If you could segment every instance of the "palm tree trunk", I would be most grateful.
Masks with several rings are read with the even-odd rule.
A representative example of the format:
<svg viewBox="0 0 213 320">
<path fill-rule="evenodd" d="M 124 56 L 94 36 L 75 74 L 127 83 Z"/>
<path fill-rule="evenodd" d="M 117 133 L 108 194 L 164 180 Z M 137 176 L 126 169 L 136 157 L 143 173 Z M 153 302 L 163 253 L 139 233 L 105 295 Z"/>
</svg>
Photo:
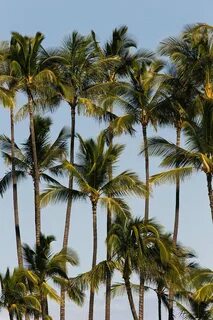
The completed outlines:
<svg viewBox="0 0 213 320">
<path fill-rule="evenodd" d="M 207 179 L 207 184 L 208 192 L 210 207 L 211 211 L 212 223 L 213 221 L 213 196 L 212 181 L 212 173 L 207 173 L 206 175 Z"/>
<path fill-rule="evenodd" d="M 170 287 L 168 297 L 168 320 L 174 320 L 174 314 L 173 303 L 174 293 L 172 289 Z"/>
<path fill-rule="evenodd" d="M 106 289 L 105 308 L 105 320 L 110 320 L 111 298 L 111 274 L 109 270 L 107 270 L 106 281 Z M 111 214 L 112 216 L 112 214 L 108 207 L 107 210 L 107 237 L 111 228 L 112 220 Z M 111 259 L 111 254 L 107 245 L 107 261 L 110 261 Z M 110 167 L 108 176 L 109 178 L 109 182 L 112 178 L 112 167 Z M 110 142 L 110 145 L 112 145 L 113 141 L 113 136 L 111 133 L 109 138 Z"/>
<path fill-rule="evenodd" d="M 13 193 L 13 197 L 14 217 L 15 227 L 16 243 L 17 251 L 18 265 L 19 267 L 23 267 L 22 244 L 21 241 L 20 228 L 19 221 L 18 202 L 17 182 L 16 174 L 15 172 L 15 168 L 14 157 L 15 153 L 14 148 L 15 150 L 14 130 L 14 112 L 13 108 L 10 108 L 10 112 L 11 130 L 11 151 L 12 169 L 12 173 Z"/>
<path fill-rule="evenodd" d="M 175 211 L 174 229 L 173 234 L 173 242 L 176 246 L 177 241 L 179 226 L 179 220 L 180 202 L 180 177 L 178 173 L 176 176 L 176 194 Z M 176 146 L 178 147 L 180 146 L 181 130 L 181 126 L 177 126 L 176 133 Z M 175 167 L 178 168 L 178 166 Z"/>
<path fill-rule="evenodd" d="M 9 314 L 9 319 L 12 320 L 14 319 L 12 314 L 11 313 L 10 311 Z"/>
<path fill-rule="evenodd" d="M 34 120 L 33 103 L 33 99 L 30 90 L 28 92 L 28 105 L 30 121 L 30 131 L 32 148 L 33 164 L 33 172 L 34 192 L 34 196 L 35 216 L 35 225 L 36 241 L 36 245 L 39 246 L 40 244 L 41 225 L 40 204 L 40 195 L 39 176 L 39 172 L 37 155 L 36 146 L 36 140 L 34 126 Z"/>
<path fill-rule="evenodd" d="M 143 320 L 144 318 L 144 291 L 145 293 L 144 282 L 145 284 L 144 278 L 141 273 L 140 275 L 140 279 L 139 294 L 139 320 Z"/>
<path fill-rule="evenodd" d="M 129 302 L 130 306 L 130 307 L 132 314 L 134 320 L 139 320 L 137 314 L 135 307 L 134 301 L 133 299 L 131 287 L 130 282 L 128 277 L 124 277 L 124 280 L 126 289 Z"/>
<path fill-rule="evenodd" d="M 68 245 L 69 234 L 71 222 L 71 218 L 72 200 L 72 196 L 70 196 L 67 202 L 66 216 L 65 221 L 64 231 L 63 246 L 64 250 Z M 75 133 L 75 113 L 76 105 L 70 105 L 71 111 L 71 129 L 70 150 L 70 163 L 74 164 L 74 153 Z M 60 313 L 60 320 L 65 320 L 65 290 L 63 286 L 61 288 L 61 292 Z M 73 177 L 71 174 L 69 177 L 69 181 L 68 185 L 69 189 L 73 189 Z"/>
<path fill-rule="evenodd" d="M 144 146 L 145 162 L 145 166 L 146 184 L 147 189 L 149 192 L 149 154 L 148 149 L 147 132 L 147 123 L 143 123 L 142 121 L 142 126 L 143 140 Z M 145 221 L 149 219 L 149 194 L 148 194 L 145 200 L 145 208 L 144 219 Z"/>
<path fill-rule="evenodd" d="M 161 297 L 159 293 L 157 293 L 158 303 L 158 320 L 162 320 L 161 304 Z"/>
<path fill-rule="evenodd" d="M 97 260 L 97 201 L 93 201 L 92 199 L 92 205 L 93 223 L 93 252 L 92 265 L 92 269 L 96 266 Z M 90 292 L 89 307 L 89 311 L 88 318 L 89 320 L 93 320 L 94 312 L 94 289 L 92 288 L 90 288 Z"/>
</svg>

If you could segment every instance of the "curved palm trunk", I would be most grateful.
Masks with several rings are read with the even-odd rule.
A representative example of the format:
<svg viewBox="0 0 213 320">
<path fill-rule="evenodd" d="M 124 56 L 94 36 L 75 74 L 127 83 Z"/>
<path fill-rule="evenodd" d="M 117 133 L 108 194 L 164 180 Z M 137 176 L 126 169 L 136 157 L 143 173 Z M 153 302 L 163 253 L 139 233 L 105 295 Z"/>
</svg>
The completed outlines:
<svg viewBox="0 0 213 320">
<path fill-rule="evenodd" d="M 96 201 L 92 201 L 92 206 L 93 224 L 93 252 L 92 265 L 92 269 L 96 266 L 97 262 L 97 203 Z M 93 320 L 94 312 L 94 291 L 92 287 L 90 290 L 89 309 L 88 319 L 91 320 Z"/>
<path fill-rule="evenodd" d="M 129 278 L 130 277 L 124 277 L 124 280 L 126 289 L 129 302 L 132 314 L 134 320 L 138 320 L 137 312 L 136 311 L 134 302 L 132 292 L 130 283 Z"/>
<path fill-rule="evenodd" d="M 177 241 L 179 226 L 179 220 L 180 202 L 180 177 L 178 173 L 176 176 L 176 194 L 175 211 L 174 229 L 173 234 L 173 242 L 176 246 Z M 180 145 L 181 131 L 181 127 L 179 126 L 177 126 L 176 133 L 176 146 L 179 147 Z M 175 167 L 178 168 L 178 166 Z"/>
<path fill-rule="evenodd" d="M 34 126 L 34 121 L 33 104 L 33 100 L 32 95 L 30 91 L 28 91 L 28 104 L 30 123 L 30 131 L 32 148 L 33 164 L 33 172 L 34 192 L 34 196 L 35 216 L 35 225 L 36 241 L 36 245 L 39 246 L 40 244 L 41 225 L 40 204 L 40 195 L 39 176 L 39 172 L 36 147 L 36 142 Z"/>
<path fill-rule="evenodd" d="M 63 244 L 63 248 L 67 248 L 68 244 L 69 235 L 71 220 L 72 199 L 72 196 L 70 196 L 67 203 L 66 216 L 65 220 L 64 233 Z M 76 105 L 70 105 L 71 109 L 71 130 L 70 149 L 70 163 L 74 164 L 74 153 L 75 133 L 75 111 Z M 60 320 L 65 320 L 65 291 L 64 287 L 61 287 L 61 294 L 60 313 Z M 73 176 L 71 175 L 70 174 L 68 186 L 70 190 L 71 189 L 73 188 Z"/>
<path fill-rule="evenodd" d="M 106 289 L 105 308 L 105 320 L 110 320 L 111 299 L 111 274 L 109 270 L 107 270 L 106 281 Z M 112 221 L 111 212 L 108 207 L 107 210 L 107 237 L 108 235 L 111 227 Z M 107 248 L 107 261 L 110 261 L 111 259 L 111 254 L 108 247 Z M 108 176 L 109 178 L 109 182 L 112 178 L 112 167 L 110 167 Z M 113 136 L 111 133 L 110 138 L 110 146 L 113 142 Z"/>
<path fill-rule="evenodd" d="M 20 230 L 19 220 L 18 203 L 17 181 L 15 170 L 14 156 L 15 150 L 14 152 L 15 147 L 14 132 L 14 112 L 13 108 L 10 108 L 10 112 L 11 130 L 11 151 L 12 169 L 12 173 L 13 193 L 13 199 L 14 217 L 15 227 L 16 243 L 17 251 L 18 265 L 19 267 L 23 267 L 23 263 L 22 248 Z"/>
<path fill-rule="evenodd" d="M 213 196 L 212 181 L 212 175 L 213 177 L 212 173 L 207 173 L 206 175 L 207 179 L 207 184 L 208 192 L 210 207 L 211 211 L 212 223 L 213 221 Z"/>
<path fill-rule="evenodd" d="M 144 318 L 144 295 L 145 291 L 144 284 L 145 283 L 144 278 L 141 273 L 140 275 L 140 279 L 139 294 L 139 320 L 143 320 Z"/>
</svg>

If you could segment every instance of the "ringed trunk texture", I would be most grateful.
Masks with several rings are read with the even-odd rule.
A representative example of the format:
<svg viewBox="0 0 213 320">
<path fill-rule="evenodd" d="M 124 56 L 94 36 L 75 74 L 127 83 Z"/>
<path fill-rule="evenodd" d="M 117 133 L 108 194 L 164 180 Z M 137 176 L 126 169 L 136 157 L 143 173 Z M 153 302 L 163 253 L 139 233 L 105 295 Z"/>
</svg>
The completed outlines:
<svg viewBox="0 0 213 320">
<path fill-rule="evenodd" d="M 92 265 L 92 269 L 96 266 L 97 260 L 97 203 L 96 201 L 92 201 L 92 206 L 93 224 L 93 252 Z M 94 290 L 92 287 L 90 290 L 89 309 L 88 319 L 91 320 L 93 320 L 94 314 Z"/>
<path fill-rule="evenodd" d="M 39 172 L 37 155 L 36 146 L 36 142 L 34 126 L 34 119 L 33 104 L 33 100 L 32 95 L 30 91 L 28 91 L 28 105 L 30 121 L 30 131 L 32 148 L 33 164 L 33 174 L 34 192 L 34 196 L 35 216 L 35 225 L 36 241 L 36 245 L 39 246 L 40 244 L 41 225 L 40 204 L 40 199 Z"/>
<path fill-rule="evenodd" d="M 140 275 L 140 280 L 139 295 L 139 320 L 143 320 L 144 318 L 144 296 L 145 290 L 144 286 L 145 282 L 143 277 L 144 276 Z"/>
<path fill-rule="evenodd" d="M 137 314 L 135 307 L 134 301 L 133 299 L 131 287 L 130 282 L 128 277 L 125 277 L 124 280 L 126 289 L 129 302 L 131 310 L 132 315 L 134 320 L 139 320 Z"/>
<path fill-rule="evenodd" d="M 64 231 L 63 244 L 63 249 L 67 248 L 68 246 L 68 242 L 70 229 L 71 221 L 72 198 L 72 196 L 70 196 L 67 202 L 66 216 L 65 221 Z M 70 163 L 74 164 L 74 159 L 75 129 L 75 123 L 76 105 L 70 105 L 71 111 L 71 129 L 70 150 Z M 61 292 L 60 313 L 60 320 L 65 320 L 65 290 L 63 286 L 61 288 Z M 73 189 L 73 177 L 71 174 L 69 178 L 68 186 L 70 190 Z"/>
<path fill-rule="evenodd" d="M 107 270 L 106 281 L 106 288 L 105 307 L 105 320 L 110 320 L 111 308 L 111 274 L 109 270 Z M 112 221 L 111 212 L 108 207 L 107 210 L 107 237 L 108 235 L 111 227 Z M 107 246 L 107 261 L 110 261 L 111 259 L 111 254 L 109 249 Z M 110 167 L 109 170 L 108 176 L 109 178 L 109 182 L 112 178 L 112 167 Z M 113 136 L 114 135 L 110 134 L 110 145 L 112 145 L 113 141 Z"/>
<path fill-rule="evenodd" d="M 176 193 L 175 210 L 175 218 L 174 223 L 173 238 L 173 242 L 175 246 L 177 242 L 177 241 L 179 226 L 179 222 L 180 204 L 180 177 L 178 173 L 176 176 Z M 176 133 L 176 146 L 178 147 L 180 146 L 181 132 L 181 127 L 177 126 Z M 178 166 L 175 167 L 178 168 Z"/>
<path fill-rule="evenodd" d="M 143 124 L 142 122 L 143 141 L 144 143 L 145 164 L 145 168 L 146 182 L 146 187 L 149 192 L 149 154 L 148 149 L 147 132 L 147 124 Z M 148 194 L 145 200 L 145 208 L 144 219 L 146 222 L 149 218 L 149 194 Z"/>
<path fill-rule="evenodd" d="M 207 179 L 207 183 L 208 193 L 210 206 L 212 221 L 213 223 L 213 195 L 212 182 L 212 178 L 213 174 L 211 173 L 207 173 L 206 175 Z"/>
<path fill-rule="evenodd" d="M 16 243 L 17 251 L 18 265 L 19 267 L 23 267 L 22 245 L 21 239 L 20 228 L 19 220 L 18 201 L 17 183 L 17 179 L 15 171 L 15 165 L 14 161 L 15 149 L 14 129 L 14 112 L 13 108 L 10 108 L 10 112 L 11 130 L 11 151 L 12 169 L 12 173 L 13 193 L 13 199 L 14 217 L 15 227 Z"/>
</svg>

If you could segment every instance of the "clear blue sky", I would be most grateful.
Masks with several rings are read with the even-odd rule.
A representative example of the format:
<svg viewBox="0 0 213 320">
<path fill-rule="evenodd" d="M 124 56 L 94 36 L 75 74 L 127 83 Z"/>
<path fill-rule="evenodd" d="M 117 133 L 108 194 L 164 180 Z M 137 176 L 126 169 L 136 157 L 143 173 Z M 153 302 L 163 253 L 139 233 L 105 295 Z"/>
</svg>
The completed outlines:
<svg viewBox="0 0 213 320">
<path fill-rule="evenodd" d="M 85 34 L 89 33 L 91 29 L 95 30 L 101 42 L 103 42 L 110 37 L 112 29 L 123 24 L 128 25 L 130 34 L 134 36 L 140 47 L 155 49 L 160 41 L 169 36 L 177 35 L 183 29 L 184 25 L 197 22 L 204 22 L 212 24 L 213 1 L 209 0 L 198 1 L 190 0 L 181 0 L 177 1 L 161 0 L 152 1 L 136 0 L 132 1 L 122 0 L 97 1 L 43 0 L 32 1 L 28 0 L 1 0 L 1 17 L 0 40 L 9 40 L 11 30 L 32 36 L 38 30 L 45 34 L 45 46 L 49 47 L 59 45 L 64 36 L 75 30 Z M 202 265 L 212 267 L 213 263 L 212 252 L 212 228 L 208 203 L 205 177 L 200 174 L 194 177 L 182 186 L 180 233 L 181 242 L 187 246 L 194 248 Z M 88 205 L 74 204 L 70 244 L 79 254 L 82 266 L 72 272 L 76 273 L 87 270 L 91 263 L 91 218 Z M 0 201 L 1 214 L 0 251 L 1 263 L 0 270 L 4 271 L 6 267 L 15 265 L 15 245 L 11 196 L 11 192 L 7 192 L 5 198 Z M 151 214 L 170 231 L 172 230 L 174 195 L 174 186 L 164 186 L 154 190 L 151 202 Z M 32 244 L 34 240 L 33 211 L 32 203 L 31 180 L 20 187 L 20 207 L 22 234 L 23 241 Z M 43 212 L 43 231 L 48 234 L 54 234 L 58 241 L 55 245 L 56 250 L 60 248 L 63 230 L 65 207 L 60 205 L 53 207 L 48 207 Z M 144 177 L 143 159 L 137 156 L 141 145 L 139 132 L 134 140 L 126 137 L 121 140 L 127 143 L 126 151 L 122 159 L 122 169 L 133 169 Z M 124 297 L 113 301 L 112 310 L 112 320 L 130 319 L 129 307 Z M 94 136 L 99 130 L 98 124 L 94 125 L 94 121 L 89 119 L 78 119 L 77 131 L 84 136 Z M 69 116 L 67 107 L 63 104 L 58 112 L 52 116 L 56 121 L 53 128 L 53 138 L 63 125 L 69 125 Z M 99 259 L 104 258 L 105 219 L 105 213 L 99 211 Z M 87 309 L 86 305 L 81 309 L 69 304 L 68 311 L 68 320 L 73 313 L 73 319 L 86 319 Z M 156 320 L 156 313 L 152 304 L 156 303 L 154 296 L 149 296 L 147 300 L 145 320 Z M 8 112 L 0 109 L 0 131 L 9 134 L 9 117 Z M 104 312 L 103 295 L 97 298 L 95 314 L 96 320 L 103 319 Z M 28 125 L 26 121 L 17 125 L 17 140 L 21 142 L 28 132 Z M 143 201 L 130 200 L 135 215 L 143 215 Z M 158 132 L 173 140 L 175 133 L 169 129 Z M 152 173 L 157 172 L 158 161 L 154 159 L 152 165 Z M 55 320 L 59 318 L 55 306 L 52 311 L 55 316 Z M 1 161 L 0 176 L 5 172 Z M 23 101 L 18 101 L 19 105 Z M 8 319 L 5 314 L 4 319 Z"/>
</svg>

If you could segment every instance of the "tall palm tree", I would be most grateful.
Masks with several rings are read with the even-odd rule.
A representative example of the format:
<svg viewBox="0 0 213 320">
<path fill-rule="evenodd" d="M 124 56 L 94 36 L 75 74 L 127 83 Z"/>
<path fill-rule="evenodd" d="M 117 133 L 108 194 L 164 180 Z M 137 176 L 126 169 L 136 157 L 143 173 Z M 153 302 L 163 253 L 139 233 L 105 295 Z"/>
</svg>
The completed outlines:
<svg viewBox="0 0 213 320">
<path fill-rule="evenodd" d="M 50 118 L 42 118 L 38 116 L 34 118 L 34 122 L 36 138 L 36 144 L 38 164 L 39 174 L 39 184 L 41 180 L 50 182 L 55 180 L 50 176 L 57 175 L 60 170 L 60 161 L 66 158 L 67 152 L 67 141 L 69 136 L 67 128 L 62 129 L 56 139 L 52 144 L 50 141 L 50 128 L 52 123 Z M 20 148 L 16 143 L 14 146 L 14 156 L 11 152 L 12 148 L 12 140 L 5 136 L 0 136 L 0 143 L 3 156 L 7 164 L 10 164 L 13 160 L 15 167 L 15 175 L 17 184 L 21 180 L 27 178 L 29 175 L 33 180 L 33 157 L 32 150 L 31 137 L 30 135 Z M 13 181 L 13 168 L 6 172 L 6 173 L 0 181 L 0 191 L 2 195 L 3 195 Z"/>
<path fill-rule="evenodd" d="M 48 315 L 48 307 L 47 298 L 48 296 L 58 302 L 60 302 L 60 298 L 55 290 L 48 283 L 49 279 L 51 279 L 57 283 L 61 285 L 61 279 L 68 279 L 66 266 L 67 262 L 74 266 L 78 264 L 78 258 L 75 252 L 71 250 L 62 250 L 54 255 L 51 251 L 51 243 L 56 239 L 52 236 L 45 236 L 41 234 L 40 240 L 40 245 L 35 247 L 35 249 L 30 248 L 27 244 L 23 246 L 24 252 L 24 256 L 27 268 L 32 274 L 36 279 L 36 283 L 38 292 L 37 293 L 41 306 L 42 320 L 45 320 Z"/>
<path fill-rule="evenodd" d="M 207 182 L 207 186 L 211 216 L 213 222 L 213 191 L 212 187 L 213 167 L 213 136 L 212 132 L 213 124 L 213 103 L 211 99 L 200 99 L 200 104 L 202 108 L 201 114 L 197 120 L 188 122 L 185 126 L 184 131 L 186 138 L 186 148 L 177 147 L 176 145 L 162 138 L 153 138 L 148 141 L 149 149 L 152 154 L 159 155 L 164 158 L 161 164 L 164 166 L 169 166 L 174 168 L 178 165 L 179 169 L 172 169 L 163 173 L 153 176 L 153 182 L 159 183 L 171 180 L 173 181 L 177 172 L 184 177 L 186 175 L 190 175 L 193 170 L 205 172 Z"/>
<path fill-rule="evenodd" d="M 10 112 L 10 120 L 11 142 L 11 165 L 12 169 L 13 191 L 13 204 L 14 214 L 15 230 L 16 240 L 17 254 L 19 268 L 23 266 L 22 249 L 20 229 L 19 219 L 18 204 L 18 198 L 17 183 L 15 173 L 14 153 L 15 145 L 14 138 L 15 134 L 14 129 L 14 115 L 15 99 L 17 87 L 17 82 L 15 77 L 11 76 L 11 69 L 7 59 L 7 57 L 9 50 L 9 45 L 7 42 L 1 49 L 0 70 L 0 74 L 6 79 L 4 84 L 7 88 L 8 92 L 10 92 L 11 100 L 13 99 L 13 104 L 8 104 Z"/>
<path fill-rule="evenodd" d="M 92 34 L 96 53 L 101 64 L 102 61 L 102 77 L 101 82 L 110 84 L 110 92 L 107 91 L 105 94 L 105 99 L 101 98 L 105 101 L 105 108 L 111 115 L 113 111 L 113 105 L 114 104 L 110 105 L 110 98 L 112 94 L 111 86 L 114 84 L 118 85 L 120 80 L 127 74 L 128 66 L 132 63 L 133 55 L 129 53 L 131 48 L 136 48 L 136 44 L 134 40 L 128 35 L 128 26 L 120 26 L 122 27 L 116 28 L 112 31 L 112 35 L 110 40 L 106 42 L 102 49 L 96 39 L 96 35 L 93 31 Z M 106 281 L 106 297 L 105 316 L 105 320 L 110 320 L 111 291 L 111 276 L 110 272 L 107 272 Z M 108 130 L 109 132 L 108 143 L 111 144 L 113 143 L 113 136 L 117 127 L 116 124 L 114 130 L 112 130 L 112 126 L 109 126 Z M 112 215 L 108 207 L 107 212 L 107 235 L 111 227 L 111 219 Z M 109 168 L 109 180 L 113 179 L 111 168 Z M 107 251 L 107 260 L 110 260 L 110 253 L 111 252 Z M 106 101 L 109 99 L 109 105 L 106 109 Z M 121 117 L 116 117 L 117 121 L 121 122 Z"/>
<path fill-rule="evenodd" d="M 162 78 L 162 79 L 159 91 L 162 96 L 162 100 L 159 102 L 159 106 L 158 110 L 159 114 L 159 121 L 161 125 L 171 125 L 175 127 L 176 131 L 176 146 L 180 147 L 181 141 L 181 136 L 182 130 L 184 126 L 184 122 L 195 117 L 198 111 L 195 107 L 194 101 L 198 91 L 197 87 L 191 78 L 183 79 L 178 69 L 175 65 L 171 65 L 168 71 Z M 176 185 L 175 208 L 175 215 L 173 233 L 173 240 L 176 245 L 177 242 L 178 233 L 179 227 L 180 203 L 180 178 L 177 173 L 176 180 Z M 163 45 L 162 48 L 163 51 Z"/>
<path fill-rule="evenodd" d="M 56 81 L 55 73 L 47 67 L 47 60 L 42 60 L 38 57 L 42 47 L 41 46 L 44 37 L 41 33 L 37 32 L 35 36 L 31 38 L 20 34 L 13 31 L 10 43 L 10 50 L 8 55 L 8 59 L 11 66 L 11 75 L 15 75 L 19 83 L 17 88 L 26 94 L 28 103 L 28 111 L 30 122 L 30 129 L 33 160 L 33 170 L 34 192 L 35 221 L 36 233 L 36 241 L 39 246 L 41 226 L 39 195 L 40 194 L 39 185 L 39 175 L 35 133 L 34 126 L 34 97 L 39 94 L 39 91 L 44 91 L 43 88 L 49 83 Z"/>
<path fill-rule="evenodd" d="M 143 183 L 139 179 L 135 172 L 125 171 L 113 178 L 109 182 L 108 175 L 109 166 L 113 166 L 117 161 L 123 149 L 123 146 L 115 144 L 106 148 L 106 141 L 105 134 L 101 133 L 95 142 L 92 138 L 84 141 L 79 135 L 80 143 L 80 151 L 78 155 L 79 161 L 77 165 L 65 162 L 64 166 L 73 177 L 79 187 L 79 190 L 71 190 L 59 184 L 50 185 L 44 193 L 42 197 L 42 202 L 45 204 L 51 201 L 67 200 L 71 193 L 73 198 L 88 198 L 90 201 L 92 209 L 93 225 L 93 249 L 92 268 L 96 267 L 97 259 L 97 205 L 100 204 L 110 209 L 112 213 L 121 214 L 128 214 L 128 206 L 121 197 L 128 194 L 134 194 L 142 196 L 146 195 L 147 191 Z M 94 291 L 91 287 L 90 293 L 89 312 L 89 320 L 93 320 L 94 300 Z"/>
</svg>

